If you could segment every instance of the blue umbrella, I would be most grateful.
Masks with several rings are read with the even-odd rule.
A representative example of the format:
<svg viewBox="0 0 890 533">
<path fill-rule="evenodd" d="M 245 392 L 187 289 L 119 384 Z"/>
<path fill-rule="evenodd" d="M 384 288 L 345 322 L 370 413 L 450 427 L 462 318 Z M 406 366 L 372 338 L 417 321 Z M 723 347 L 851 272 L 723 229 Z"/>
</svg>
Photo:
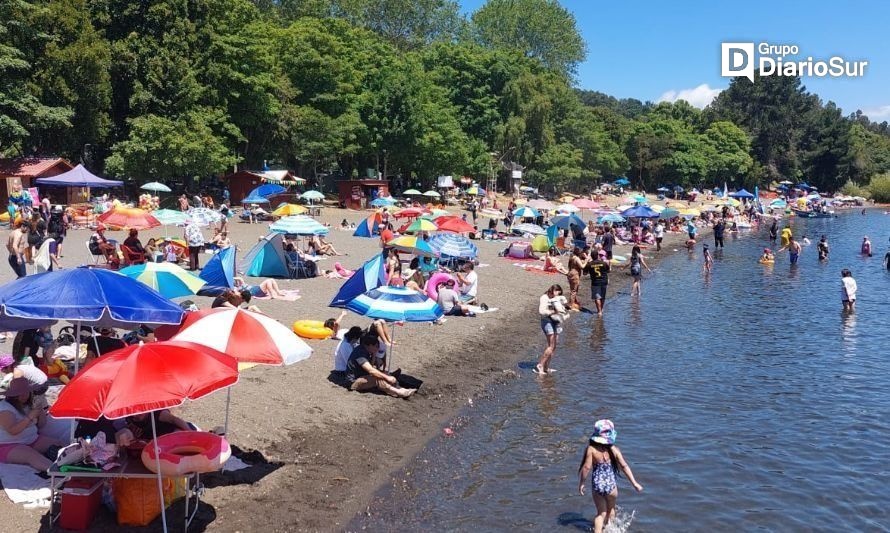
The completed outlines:
<svg viewBox="0 0 890 533">
<path fill-rule="evenodd" d="M 395 200 L 391 198 L 382 197 L 378 197 L 369 204 L 376 207 L 386 207 L 391 206 L 395 204 Z"/>
<path fill-rule="evenodd" d="M 615 185 L 622 186 L 628 186 L 630 185 L 630 181 L 626 178 L 622 177 L 617 179 L 613 182 Z"/>
<path fill-rule="evenodd" d="M 626 221 L 622 216 L 615 213 L 609 213 L 599 218 L 598 221 L 600 223 L 622 223 Z"/>
<path fill-rule="evenodd" d="M 440 253 L 440 255 L 449 257 L 470 259 L 475 258 L 478 254 L 478 248 L 465 237 L 459 235 L 448 233 L 441 233 L 433 236 L 429 239 L 428 243 L 432 248 Z"/>
<path fill-rule="evenodd" d="M 346 308 L 360 315 L 389 322 L 429 322 L 437 320 L 443 316 L 443 309 L 425 294 L 402 287 L 380 286 L 354 298 L 346 304 Z M 391 366 L 392 351 L 387 359 L 387 367 Z M 394 337 L 394 324 L 390 338 Z"/>
<path fill-rule="evenodd" d="M 642 205 L 638 205 L 625 210 L 626 211 L 621 212 L 621 215 L 626 218 L 659 218 L 659 213 L 647 206 Z"/>
<path fill-rule="evenodd" d="M 283 217 L 270 226 L 271 231 L 277 233 L 306 236 L 311 235 L 328 235 L 329 229 L 309 216 L 301 215 Z"/>
<path fill-rule="evenodd" d="M 254 191 L 242 200 L 242 204 L 269 204 L 270 200 L 263 196 L 255 193 Z"/>
<path fill-rule="evenodd" d="M 755 198 L 755 196 L 744 188 L 729 194 L 730 197 L 738 198 L 751 199 Z"/>
<path fill-rule="evenodd" d="M 329 305 L 331 307 L 346 307 L 346 304 L 358 296 L 372 289 L 379 287 L 385 283 L 385 258 L 383 254 L 378 254 L 367 261 L 358 269 L 354 273 L 350 278 L 345 281 Z"/>
<path fill-rule="evenodd" d="M 250 192 L 248 196 L 255 196 L 266 197 L 285 192 L 287 189 L 279 184 L 271 183 L 266 183 L 254 189 Z"/>
<path fill-rule="evenodd" d="M 538 210 L 532 207 L 524 206 L 513 211 L 513 216 L 520 218 L 537 218 L 540 214 Z"/>
<path fill-rule="evenodd" d="M 551 224 L 556 226 L 562 229 L 569 229 L 572 224 L 583 228 L 586 224 L 581 218 L 574 214 L 568 215 L 562 215 L 551 218 Z"/>
</svg>

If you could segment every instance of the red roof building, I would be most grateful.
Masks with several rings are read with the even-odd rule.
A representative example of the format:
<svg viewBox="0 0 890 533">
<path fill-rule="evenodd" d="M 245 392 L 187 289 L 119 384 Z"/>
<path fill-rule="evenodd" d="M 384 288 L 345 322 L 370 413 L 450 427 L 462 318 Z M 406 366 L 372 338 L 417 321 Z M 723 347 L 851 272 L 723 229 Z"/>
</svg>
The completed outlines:
<svg viewBox="0 0 890 533">
<path fill-rule="evenodd" d="M 230 192 L 230 200 L 233 205 L 239 204 L 254 189 L 265 183 L 272 183 L 279 184 L 285 187 L 292 185 L 300 184 L 306 181 L 287 170 L 270 170 L 266 171 L 258 170 L 242 170 L 225 176 L 224 180 Z"/>
<path fill-rule="evenodd" d="M 48 158 L 26 157 L 28 158 L 0 159 L 0 206 L 5 206 L 9 201 L 9 196 L 16 186 L 26 189 L 35 186 L 34 180 L 38 178 L 57 176 L 74 168 L 67 160 L 60 158 Z M 55 199 L 55 203 L 61 203 L 59 199 Z"/>
</svg>

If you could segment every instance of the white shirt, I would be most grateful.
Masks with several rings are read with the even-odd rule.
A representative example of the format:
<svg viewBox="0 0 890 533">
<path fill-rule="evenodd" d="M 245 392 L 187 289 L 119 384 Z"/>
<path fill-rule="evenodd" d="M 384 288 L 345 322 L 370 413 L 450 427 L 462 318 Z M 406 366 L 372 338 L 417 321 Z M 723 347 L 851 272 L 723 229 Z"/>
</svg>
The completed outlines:
<svg viewBox="0 0 890 533">
<path fill-rule="evenodd" d="M 16 435 L 10 434 L 0 426 L 0 444 L 30 444 L 37 440 L 38 436 L 38 429 L 35 423 L 31 423 L 26 428 Z M 14 408 L 9 402 L 2 400 L 0 403 L 0 412 L 7 411 L 13 413 L 14 423 L 17 423 L 25 417 Z"/>
<path fill-rule="evenodd" d="M 478 283 L 478 276 L 475 271 L 471 271 L 463 277 L 466 281 L 466 284 L 462 285 L 461 290 L 462 295 L 468 295 L 474 297 L 477 295 Z"/>
<path fill-rule="evenodd" d="M 856 297 L 857 288 L 857 284 L 854 278 L 850 277 L 842 277 L 842 299 L 846 301 L 855 301 Z"/>
<path fill-rule="evenodd" d="M 347 363 L 354 347 L 351 343 L 343 339 L 338 343 L 334 353 L 334 371 L 345 372 L 347 369 Z"/>
<path fill-rule="evenodd" d="M 657 238 L 662 238 L 664 234 L 664 227 L 660 222 L 655 226 L 654 231 L 654 236 Z"/>
</svg>

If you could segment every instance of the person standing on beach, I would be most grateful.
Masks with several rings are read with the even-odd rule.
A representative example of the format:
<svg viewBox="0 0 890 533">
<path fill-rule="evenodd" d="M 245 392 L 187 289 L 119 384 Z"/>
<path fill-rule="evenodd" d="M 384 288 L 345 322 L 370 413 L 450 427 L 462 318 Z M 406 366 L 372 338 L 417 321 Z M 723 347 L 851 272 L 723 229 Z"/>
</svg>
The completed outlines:
<svg viewBox="0 0 890 533">
<path fill-rule="evenodd" d="M 597 514 L 594 520 L 594 533 L 602 533 L 605 527 L 615 518 L 615 514 L 618 494 L 617 479 L 620 468 L 637 492 L 643 492 L 643 486 L 635 480 L 633 473 L 618 447 L 614 445 L 617 438 L 617 432 L 612 422 L 607 419 L 597 420 L 594 426 L 594 432 L 590 437 L 579 468 L 579 493 L 585 496 L 585 484 L 587 477 L 591 478 L 592 497 L 597 510 Z"/>
<path fill-rule="evenodd" d="M 575 247 L 569 260 L 568 265 L 567 279 L 569 286 L 569 291 L 568 302 L 570 310 L 580 310 L 582 306 L 578 297 L 578 293 L 580 285 L 580 278 L 588 263 L 588 258 L 584 251 L 579 247 Z"/>
<path fill-rule="evenodd" d="M 20 221 L 14 223 L 15 229 L 10 234 L 8 238 L 7 247 L 9 253 L 8 262 L 18 278 L 25 277 L 27 273 L 25 264 L 24 253 L 27 243 L 27 230 L 28 226 Z"/>
<path fill-rule="evenodd" d="M 660 219 L 655 225 L 653 233 L 655 238 L 656 246 L 656 251 L 661 251 L 661 245 L 663 240 L 665 229 L 664 223 Z"/>
<path fill-rule="evenodd" d="M 769 238 L 771 243 L 775 243 L 778 236 L 778 232 L 777 221 L 774 217 L 769 229 Z"/>
<path fill-rule="evenodd" d="M 611 226 L 606 228 L 606 229 L 601 242 L 602 246 L 602 250 L 606 253 L 606 258 L 610 260 L 612 259 L 612 251 L 615 239 Z"/>
<path fill-rule="evenodd" d="M 818 244 L 817 245 L 817 249 L 818 257 L 819 261 L 826 261 L 828 258 L 830 250 L 827 240 L 826 236 L 822 235 Z"/>
<path fill-rule="evenodd" d="M 549 365 L 554 354 L 559 335 L 562 331 L 562 323 L 567 316 L 564 305 L 565 301 L 561 285 L 553 284 L 539 299 L 539 312 L 542 331 L 544 332 L 547 344 L 534 370 L 538 374 L 547 374 L 553 372 Z"/>
<path fill-rule="evenodd" d="M 696 240 L 697 230 L 696 226 L 694 222 L 694 217 L 687 221 L 686 229 L 688 234 L 689 240 Z"/>
<path fill-rule="evenodd" d="M 842 281 L 842 300 L 843 310 L 846 311 L 851 312 L 855 310 L 856 293 L 858 289 L 857 284 L 849 269 L 844 269 L 841 271 Z"/>
<path fill-rule="evenodd" d="M 611 268 L 610 264 L 606 256 L 605 251 L 602 250 L 597 253 L 596 258 L 588 263 L 588 270 L 590 274 L 591 282 L 591 296 L 594 302 L 598 315 L 603 316 L 604 302 L 606 297 L 608 284 L 608 275 Z"/>
</svg>

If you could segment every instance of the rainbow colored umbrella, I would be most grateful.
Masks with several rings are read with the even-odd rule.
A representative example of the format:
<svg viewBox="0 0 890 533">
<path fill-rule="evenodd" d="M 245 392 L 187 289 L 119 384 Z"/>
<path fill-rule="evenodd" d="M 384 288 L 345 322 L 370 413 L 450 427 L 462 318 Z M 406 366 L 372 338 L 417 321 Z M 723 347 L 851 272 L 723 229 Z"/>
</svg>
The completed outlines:
<svg viewBox="0 0 890 533">
<path fill-rule="evenodd" d="M 435 231 L 439 228 L 435 223 L 427 219 L 423 218 L 418 218 L 407 228 L 406 232 L 409 233 L 428 232 Z"/>
<path fill-rule="evenodd" d="M 171 262 L 149 262 L 144 264 L 130 266 L 120 270 L 121 274 L 136 280 L 152 288 L 166 298 L 174 298 L 196 294 L 207 282 Z"/>
<path fill-rule="evenodd" d="M 425 257 L 437 257 L 438 253 L 423 239 L 413 236 L 403 235 L 388 242 L 387 246 L 403 252 Z"/>
</svg>

